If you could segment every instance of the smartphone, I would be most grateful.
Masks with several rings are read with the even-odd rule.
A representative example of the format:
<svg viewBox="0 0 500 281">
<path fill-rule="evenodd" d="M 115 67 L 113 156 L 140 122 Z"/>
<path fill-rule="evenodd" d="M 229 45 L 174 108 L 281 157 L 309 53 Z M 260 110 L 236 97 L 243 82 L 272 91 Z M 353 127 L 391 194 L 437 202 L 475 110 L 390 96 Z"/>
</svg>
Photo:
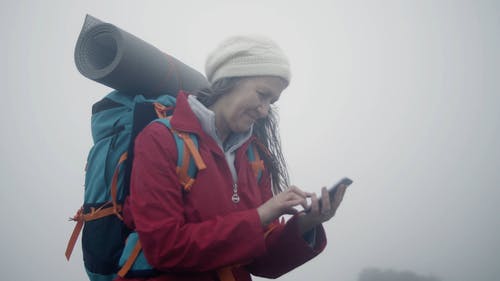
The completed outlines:
<svg viewBox="0 0 500 281">
<path fill-rule="evenodd" d="M 344 177 L 338 182 L 329 188 L 328 191 L 330 200 L 334 200 L 333 199 L 338 189 L 341 185 L 345 185 L 346 187 L 350 186 L 353 182 L 350 178 L 346 177 Z M 322 203 L 322 199 L 320 198 L 318 200 L 319 208 L 321 211 Z M 306 211 L 306 212 L 310 211 L 310 208 Z"/>
</svg>

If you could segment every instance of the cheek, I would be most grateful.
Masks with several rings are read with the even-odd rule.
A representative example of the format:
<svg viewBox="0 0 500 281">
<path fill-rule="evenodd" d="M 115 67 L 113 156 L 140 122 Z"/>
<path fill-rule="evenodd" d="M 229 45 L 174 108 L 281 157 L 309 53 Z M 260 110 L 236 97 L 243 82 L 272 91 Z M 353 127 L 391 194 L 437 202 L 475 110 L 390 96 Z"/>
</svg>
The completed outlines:
<svg viewBox="0 0 500 281">
<path fill-rule="evenodd" d="M 239 132 L 243 132 L 248 130 L 254 122 L 254 121 L 249 115 L 246 108 L 241 108 L 238 110 L 233 112 L 233 114 L 229 116 L 229 120 L 228 124 L 232 131 Z"/>
<path fill-rule="evenodd" d="M 241 92 L 232 97 L 224 106 L 225 118 L 231 130 L 240 132 L 248 130 L 254 122 L 253 118 L 249 115 L 259 104 L 259 100 L 257 94 L 253 94 L 252 92 Z"/>
<path fill-rule="evenodd" d="M 247 112 L 256 106 L 254 106 L 255 102 L 252 100 L 248 98 L 244 99 L 239 99 L 235 102 L 229 107 L 227 109 L 232 118 L 240 118 L 245 116 Z"/>
</svg>

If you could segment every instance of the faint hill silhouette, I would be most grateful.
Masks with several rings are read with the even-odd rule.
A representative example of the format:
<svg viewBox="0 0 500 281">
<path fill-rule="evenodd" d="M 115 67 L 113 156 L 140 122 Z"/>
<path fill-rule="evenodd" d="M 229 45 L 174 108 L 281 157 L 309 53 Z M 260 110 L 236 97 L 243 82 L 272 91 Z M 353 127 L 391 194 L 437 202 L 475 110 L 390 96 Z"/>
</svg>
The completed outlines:
<svg viewBox="0 0 500 281">
<path fill-rule="evenodd" d="M 389 269 L 382 270 L 375 268 L 367 268 L 362 270 L 359 276 L 358 281 L 442 281 L 441 279 L 435 276 L 425 276 L 419 275 L 411 271 L 397 271 Z"/>
</svg>

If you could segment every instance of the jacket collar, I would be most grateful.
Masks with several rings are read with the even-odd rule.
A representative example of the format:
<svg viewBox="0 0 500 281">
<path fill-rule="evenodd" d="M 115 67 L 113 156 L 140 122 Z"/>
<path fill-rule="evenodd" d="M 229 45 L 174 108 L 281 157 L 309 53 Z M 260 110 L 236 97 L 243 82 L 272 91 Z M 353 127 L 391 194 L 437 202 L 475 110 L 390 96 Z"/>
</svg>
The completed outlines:
<svg viewBox="0 0 500 281">
<path fill-rule="evenodd" d="M 193 133 L 200 135 L 204 133 L 202 128 L 196 116 L 190 108 L 188 101 L 188 95 L 186 92 L 180 91 L 178 95 L 176 100 L 176 104 L 171 120 L 172 127 L 177 130 L 186 132 Z"/>
</svg>

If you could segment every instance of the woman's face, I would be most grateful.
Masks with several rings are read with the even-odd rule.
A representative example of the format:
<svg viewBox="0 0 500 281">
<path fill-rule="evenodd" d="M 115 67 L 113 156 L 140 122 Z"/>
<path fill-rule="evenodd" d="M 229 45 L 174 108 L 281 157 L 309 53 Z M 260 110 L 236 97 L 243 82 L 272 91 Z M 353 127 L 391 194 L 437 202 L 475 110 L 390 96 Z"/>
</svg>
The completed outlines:
<svg viewBox="0 0 500 281">
<path fill-rule="evenodd" d="M 216 126 L 221 138 L 224 139 L 232 132 L 243 132 L 248 131 L 251 127 L 258 119 L 265 118 L 268 114 L 270 109 L 270 105 L 278 100 L 282 92 L 287 86 L 285 81 L 279 77 L 271 76 L 254 77 L 244 78 L 228 93 L 220 97 L 210 108 L 215 112 L 216 122 Z"/>
</svg>

